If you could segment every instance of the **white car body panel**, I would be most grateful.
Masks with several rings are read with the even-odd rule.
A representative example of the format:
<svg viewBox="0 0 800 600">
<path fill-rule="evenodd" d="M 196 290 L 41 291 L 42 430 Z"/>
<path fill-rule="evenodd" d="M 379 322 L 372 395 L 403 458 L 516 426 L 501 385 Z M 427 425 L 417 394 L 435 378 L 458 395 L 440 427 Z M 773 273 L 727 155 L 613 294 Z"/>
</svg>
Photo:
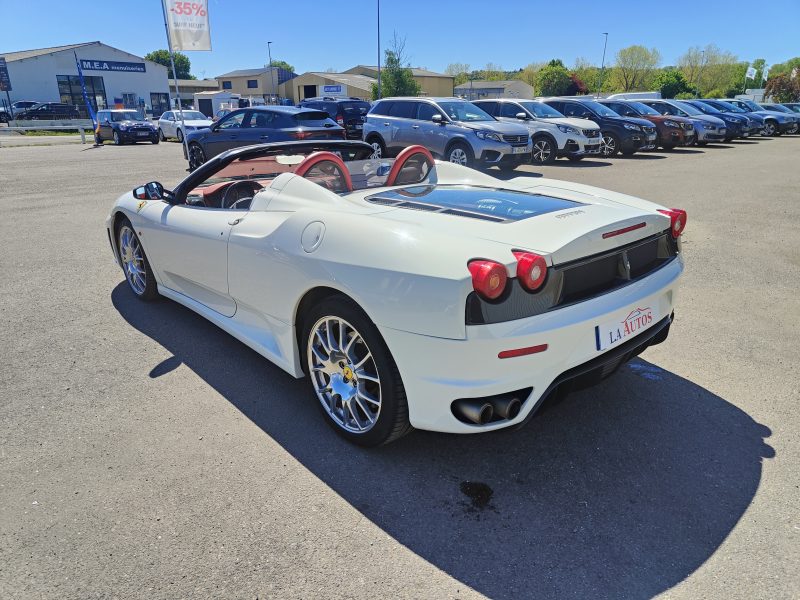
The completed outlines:
<svg viewBox="0 0 800 600">
<path fill-rule="evenodd" d="M 210 127 L 213 123 L 213 119 L 185 119 L 183 124 L 178 115 L 171 111 L 167 111 L 159 119 L 157 125 L 166 138 L 177 138 L 177 133 L 185 124 L 186 130 L 184 133 L 201 128 Z M 163 118 L 165 114 L 172 114 L 177 117 L 173 120 Z"/>
<path fill-rule="evenodd" d="M 437 163 L 429 178 L 431 183 L 477 185 L 553 195 L 580 202 L 584 205 L 504 224 L 367 203 L 363 199 L 387 188 L 372 188 L 339 195 L 293 173 L 282 173 L 254 198 L 249 211 L 173 205 L 161 200 L 137 200 L 131 192 L 119 197 L 106 223 L 112 241 L 115 220 L 120 213 L 131 221 L 147 254 L 161 294 L 192 309 L 296 377 L 303 377 L 303 363 L 297 342 L 297 309 L 306 292 L 321 287 L 336 289 L 353 299 L 377 326 L 397 364 L 407 392 L 410 422 L 416 428 L 465 433 L 495 429 L 521 422 L 557 375 L 600 354 L 594 344 L 594 325 L 623 317 L 635 308 L 651 307 L 656 321 L 672 314 L 676 283 L 683 269 L 682 255 L 654 273 L 614 291 L 535 316 L 487 325 L 465 325 L 465 300 L 472 291 L 472 281 L 466 266 L 469 258 L 484 257 L 505 262 L 509 277 L 515 277 L 516 261 L 511 249 L 531 250 L 543 255 L 550 266 L 597 254 L 670 229 L 670 218 L 657 212 L 659 206 L 645 200 L 584 185 L 555 180 L 520 177 L 503 182 L 483 173 L 448 163 Z M 455 419 L 449 405 L 457 398 L 478 397 L 529 387 L 534 388 L 517 418 L 478 427 Z M 498 359 L 498 350 L 548 343 L 547 352 L 508 360 Z M 634 232 L 603 239 L 602 232 L 646 223 Z M 321 239 L 308 251 L 306 228 Z"/>
</svg>

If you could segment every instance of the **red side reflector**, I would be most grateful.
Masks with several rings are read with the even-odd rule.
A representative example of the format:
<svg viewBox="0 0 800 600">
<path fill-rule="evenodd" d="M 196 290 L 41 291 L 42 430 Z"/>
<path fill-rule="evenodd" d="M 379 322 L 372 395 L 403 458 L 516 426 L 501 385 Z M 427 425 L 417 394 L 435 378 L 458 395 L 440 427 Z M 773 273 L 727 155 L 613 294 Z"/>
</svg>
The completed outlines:
<svg viewBox="0 0 800 600">
<path fill-rule="evenodd" d="M 642 228 L 646 227 L 646 223 L 643 222 L 638 224 L 626 227 L 621 229 L 603 233 L 601 238 L 605 239 L 613 237 L 620 235 Z"/>
<path fill-rule="evenodd" d="M 515 357 L 528 355 L 542 352 L 548 350 L 548 344 L 542 344 L 534 346 L 498 352 L 498 358 L 502 359 Z"/>
</svg>

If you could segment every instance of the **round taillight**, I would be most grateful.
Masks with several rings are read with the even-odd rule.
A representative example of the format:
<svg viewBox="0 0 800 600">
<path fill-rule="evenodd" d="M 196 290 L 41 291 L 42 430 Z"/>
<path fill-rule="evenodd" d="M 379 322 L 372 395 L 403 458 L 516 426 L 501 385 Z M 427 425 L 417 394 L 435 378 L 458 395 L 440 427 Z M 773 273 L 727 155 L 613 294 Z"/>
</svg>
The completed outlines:
<svg viewBox="0 0 800 600">
<path fill-rule="evenodd" d="M 547 265 L 545 259 L 536 253 L 517 251 L 513 253 L 517 259 L 517 276 L 522 286 L 529 291 L 534 291 L 540 288 L 546 279 L 547 271 Z"/>
<path fill-rule="evenodd" d="M 493 300 L 499 297 L 505 289 L 507 281 L 507 275 L 505 266 L 497 262 L 488 260 L 473 260 L 468 263 L 468 267 L 472 277 L 473 288 L 478 294 L 487 299 Z"/>
<path fill-rule="evenodd" d="M 658 212 L 670 217 L 671 223 L 671 232 L 674 238 L 677 238 L 681 235 L 685 228 L 687 223 L 687 214 L 685 210 L 672 208 L 673 209 L 659 209 Z"/>
</svg>

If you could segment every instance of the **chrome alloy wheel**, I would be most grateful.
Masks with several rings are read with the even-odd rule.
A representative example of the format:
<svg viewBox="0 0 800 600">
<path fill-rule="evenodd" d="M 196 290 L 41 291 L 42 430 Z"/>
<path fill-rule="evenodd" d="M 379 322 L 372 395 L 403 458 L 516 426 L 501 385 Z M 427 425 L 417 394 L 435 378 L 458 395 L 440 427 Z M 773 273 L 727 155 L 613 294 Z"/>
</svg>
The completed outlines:
<svg viewBox="0 0 800 600">
<path fill-rule="evenodd" d="M 547 163 L 552 153 L 552 146 L 549 141 L 541 139 L 543 140 L 538 140 L 534 143 L 532 151 L 532 158 L 534 162 L 541 163 Z"/>
<path fill-rule="evenodd" d="M 776 132 L 777 128 L 775 124 L 771 122 L 766 122 L 764 127 L 763 134 L 761 135 L 768 136 L 774 136 Z"/>
<path fill-rule="evenodd" d="M 369 158 L 376 159 L 382 159 L 382 147 L 380 143 L 375 141 L 371 143 L 372 149 L 373 147 L 373 152 Z"/>
<path fill-rule="evenodd" d="M 145 264 L 143 251 L 139 241 L 131 227 L 127 225 L 123 225 L 119 231 L 119 249 L 125 274 L 129 284 L 135 293 L 140 296 L 144 294 L 147 285 Z"/>
<path fill-rule="evenodd" d="M 603 135 L 600 144 L 601 154 L 605 156 L 610 156 L 616 153 L 617 149 L 616 142 L 614 138 L 610 136 Z"/>
<path fill-rule="evenodd" d="M 468 162 L 468 158 L 466 153 L 461 147 L 456 147 L 451 150 L 449 154 L 449 162 L 464 166 L 467 166 Z"/>
<path fill-rule="evenodd" d="M 312 328 L 307 343 L 307 358 L 311 379 L 317 396 L 324 409 L 337 425 L 349 432 L 358 434 L 367 432 L 374 426 L 380 415 L 382 397 L 381 383 L 376 364 L 371 352 L 361 334 L 348 322 L 338 317 L 328 316 L 319 319 Z"/>
</svg>

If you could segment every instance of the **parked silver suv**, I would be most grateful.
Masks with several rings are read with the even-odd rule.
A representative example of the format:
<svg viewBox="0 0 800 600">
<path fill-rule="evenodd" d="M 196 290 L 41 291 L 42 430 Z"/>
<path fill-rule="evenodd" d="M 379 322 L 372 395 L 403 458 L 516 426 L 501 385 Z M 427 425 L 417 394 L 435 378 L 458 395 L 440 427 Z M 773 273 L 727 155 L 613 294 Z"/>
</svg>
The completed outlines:
<svg viewBox="0 0 800 600">
<path fill-rule="evenodd" d="M 528 130 L 524 125 L 500 122 L 480 108 L 471 103 L 458 98 L 417 98 L 403 97 L 382 99 L 375 103 L 367 116 L 363 132 L 363 139 L 372 145 L 375 151 L 374 157 L 395 155 L 405 147 L 418 144 L 428 148 L 434 155 L 464 166 L 497 166 L 503 169 L 512 169 L 519 164 L 530 162 L 532 147 Z"/>
</svg>

